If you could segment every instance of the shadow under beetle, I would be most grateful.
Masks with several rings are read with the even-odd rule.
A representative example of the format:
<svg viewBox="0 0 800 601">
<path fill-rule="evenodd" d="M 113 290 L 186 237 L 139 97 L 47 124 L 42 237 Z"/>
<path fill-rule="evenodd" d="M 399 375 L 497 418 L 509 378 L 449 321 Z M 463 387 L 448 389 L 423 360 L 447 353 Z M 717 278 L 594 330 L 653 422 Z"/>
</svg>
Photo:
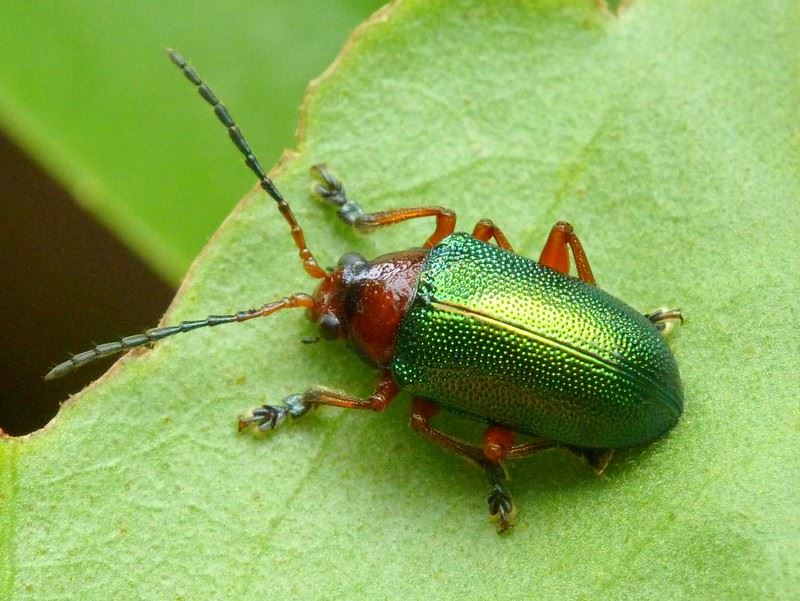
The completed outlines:
<svg viewBox="0 0 800 601">
<path fill-rule="evenodd" d="M 286 308 L 304 308 L 324 339 L 346 339 L 357 352 L 381 371 L 374 393 L 366 400 L 319 386 L 284 398 L 281 405 L 264 405 L 239 421 L 239 430 L 254 424 L 259 430 L 273 430 L 289 417 L 297 419 L 319 404 L 381 412 L 402 389 L 412 394 L 411 428 L 434 442 L 484 468 L 490 481 L 489 510 L 501 532 L 511 527 L 515 513 L 502 460 L 521 458 L 552 447 L 563 447 L 585 459 L 599 474 L 606 468 L 614 449 L 642 444 L 657 438 L 675 425 L 683 407 L 683 391 L 676 363 L 663 337 L 673 323 L 683 320 L 680 310 L 659 310 L 643 315 L 597 287 L 586 255 L 570 224 L 562 221 L 553 226 L 538 262 L 517 255 L 501 230 L 491 220 L 479 220 L 471 234 L 455 232 L 456 214 L 442 207 L 421 207 L 368 213 L 346 195 L 343 184 L 321 165 L 312 168 L 316 195 L 337 208 L 340 219 L 362 231 L 425 217 L 435 218 L 435 229 L 422 247 L 386 254 L 370 261 L 355 253 L 344 253 L 333 272 L 323 270 L 309 249 L 291 208 L 261 166 L 226 108 L 179 53 L 169 50 L 169 56 L 209 104 L 287 222 L 307 275 L 322 281 L 313 294 L 297 293 L 255 309 L 154 329 L 82 352 L 48 372 L 46 379 L 57 378 L 90 361 L 190 330 L 267 316 Z M 431 426 L 439 407 L 487 424 L 481 445 L 461 441 Z M 578 278 L 569 276 L 571 252 Z M 515 442 L 516 433 L 528 435 L 525 442 Z"/>
</svg>

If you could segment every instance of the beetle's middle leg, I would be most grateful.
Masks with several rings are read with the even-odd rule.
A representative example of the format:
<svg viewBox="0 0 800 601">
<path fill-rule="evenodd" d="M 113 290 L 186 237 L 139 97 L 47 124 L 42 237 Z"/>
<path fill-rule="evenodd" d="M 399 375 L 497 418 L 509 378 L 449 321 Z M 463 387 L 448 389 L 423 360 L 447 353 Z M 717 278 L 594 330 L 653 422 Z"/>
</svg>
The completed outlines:
<svg viewBox="0 0 800 601">
<path fill-rule="evenodd" d="M 494 222 L 488 219 L 481 219 L 473 229 L 472 236 L 480 241 L 487 242 L 493 237 L 499 247 L 509 251 L 513 252 L 513 248 L 500 228 L 494 224 Z"/>
<path fill-rule="evenodd" d="M 560 221 L 553 226 L 540 256 L 539 263 L 564 273 L 569 273 L 570 264 L 569 253 L 571 251 L 578 275 L 580 279 L 592 285 L 596 283 L 587 258 L 579 239 L 568 222 Z M 683 325 L 684 318 L 680 309 L 660 308 L 645 315 L 665 337 L 671 332 L 678 321 Z M 597 471 L 602 472 L 603 468 L 596 468 L 596 462 L 593 458 L 586 458 Z"/>
<path fill-rule="evenodd" d="M 571 225 L 567 222 L 561 221 L 553 226 L 539 258 L 539 263 L 568 275 L 570 266 L 569 251 L 571 251 L 579 278 L 588 283 L 594 285 L 595 279 L 583 248 Z"/>
<path fill-rule="evenodd" d="M 499 519 L 497 528 L 499 533 L 505 531 L 513 525 L 513 519 L 516 512 L 511 495 L 505 484 L 507 475 L 501 460 L 519 458 L 554 446 L 548 441 L 540 439 L 517 445 L 513 445 L 513 435 L 509 430 L 496 426 L 491 426 L 487 429 L 482 446 L 474 445 L 457 439 L 434 428 L 431 424 L 431 419 L 438 411 L 438 407 L 428 400 L 415 398 L 412 405 L 411 426 L 416 431 L 440 446 L 473 462 L 486 471 L 491 488 L 487 499 L 490 515 Z"/>
<path fill-rule="evenodd" d="M 348 198 L 343 183 L 331 173 L 327 169 L 325 165 L 320 164 L 311 167 L 311 174 L 316 182 L 312 188 L 313 192 L 322 199 L 338 208 L 337 213 L 341 220 L 350 225 L 364 231 L 422 217 L 435 217 L 436 225 L 434 232 L 426 241 L 424 246 L 429 248 L 437 244 L 455 231 L 456 215 L 452 210 L 441 207 L 422 207 L 398 209 L 371 213 L 366 212 L 357 202 Z"/>
<path fill-rule="evenodd" d="M 375 411 L 381 411 L 387 407 L 398 394 L 399 389 L 389 370 L 384 370 L 371 396 L 366 399 L 362 399 L 340 392 L 320 387 L 314 387 L 301 394 L 296 394 L 285 397 L 280 405 L 264 405 L 253 410 L 250 416 L 239 418 L 239 427 L 240 431 L 252 424 L 262 431 L 267 431 L 275 429 L 289 417 L 296 419 L 303 416 L 311 409 L 319 405 L 329 405 L 352 409 L 365 409 Z"/>
<path fill-rule="evenodd" d="M 494 425 L 487 428 L 484 434 L 483 451 L 486 456 L 497 460 L 522 458 L 542 450 L 560 446 L 544 438 L 538 438 L 525 443 L 514 444 L 514 433 L 506 428 Z M 563 448 L 584 459 L 599 476 L 605 471 L 614 454 L 614 449 L 592 448 L 586 448 L 569 445 L 565 445 Z"/>
</svg>

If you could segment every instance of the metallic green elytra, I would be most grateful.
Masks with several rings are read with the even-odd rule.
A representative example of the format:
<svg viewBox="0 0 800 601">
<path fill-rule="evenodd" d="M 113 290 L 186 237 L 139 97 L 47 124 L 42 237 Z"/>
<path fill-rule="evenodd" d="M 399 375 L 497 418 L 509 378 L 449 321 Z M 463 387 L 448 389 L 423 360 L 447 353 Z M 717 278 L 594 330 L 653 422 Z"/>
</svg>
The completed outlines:
<svg viewBox="0 0 800 601">
<path fill-rule="evenodd" d="M 617 448 L 648 442 L 674 426 L 682 410 L 683 392 L 676 363 L 659 330 L 642 314 L 597 287 L 461 233 L 455 233 L 431 249 L 420 275 L 417 293 L 400 328 L 392 369 L 399 386 L 415 395 L 434 399 L 451 411 L 565 444 L 594 448 Z"/>
</svg>

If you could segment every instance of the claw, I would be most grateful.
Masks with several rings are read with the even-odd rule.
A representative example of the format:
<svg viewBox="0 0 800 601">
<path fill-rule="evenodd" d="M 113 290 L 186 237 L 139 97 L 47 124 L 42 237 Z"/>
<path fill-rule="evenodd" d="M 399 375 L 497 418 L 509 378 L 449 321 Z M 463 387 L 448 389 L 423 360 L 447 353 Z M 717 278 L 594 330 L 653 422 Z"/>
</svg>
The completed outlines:
<svg viewBox="0 0 800 601">
<path fill-rule="evenodd" d="M 509 492 L 502 484 L 496 483 L 492 488 L 487 499 L 489 506 L 490 515 L 494 518 L 499 520 L 497 527 L 498 534 L 506 531 L 512 527 L 516 511 Z"/>
<path fill-rule="evenodd" d="M 667 336 L 672 332 L 677 322 L 681 325 L 685 324 L 685 319 L 682 313 L 681 309 L 674 309 L 660 308 L 644 315 L 645 317 L 652 322 L 662 335 Z"/>
<path fill-rule="evenodd" d="M 270 431 L 274 429 L 283 422 L 288 413 L 287 408 L 265 405 L 252 411 L 250 416 L 240 416 L 238 422 L 238 431 L 241 432 L 251 425 L 255 425 L 259 431 Z"/>
<path fill-rule="evenodd" d="M 274 430 L 290 416 L 294 419 L 299 418 L 311 409 L 313 405 L 305 401 L 302 394 L 294 394 L 284 398 L 281 405 L 264 405 L 253 410 L 250 416 L 240 416 L 238 422 L 238 431 L 240 432 L 247 428 L 251 425 L 255 425 L 259 431 L 264 432 Z"/>
<path fill-rule="evenodd" d="M 342 182 L 330 173 L 325 164 L 314 165 L 311 169 L 311 176 L 315 180 L 312 184 L 312 193 L 321 198 L 341 208 L 347 201 L 346 196 Z"/>
<path fill-rule="evenodd" d="M 325 164 L 317 164 L 310 169 L 313 180 L 311 188 L 313 194 L 324 201 L 338 208 L 337 213 L 340 219 L 349 225 L 358 227 L 364 224 L 369 216 L 358 203 L 348 198 L 343 183 L 327 169 Z"/>
</svg>

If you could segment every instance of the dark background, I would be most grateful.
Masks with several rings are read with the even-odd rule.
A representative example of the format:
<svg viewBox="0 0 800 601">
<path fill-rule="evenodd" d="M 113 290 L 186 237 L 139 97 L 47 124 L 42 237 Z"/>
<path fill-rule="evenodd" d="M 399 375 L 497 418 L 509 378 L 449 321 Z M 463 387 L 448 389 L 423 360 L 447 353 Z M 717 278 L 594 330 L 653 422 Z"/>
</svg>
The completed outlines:
<svg viewBox="0 0 800 601">
<path fill-rule="evenodd" d="M 11 435 L 25 434 L 44 426 L 56 413 L 59 403 L 102 374 L 112 362 L 112 358 L 89 365 L 60 380 L 45 382 L 43 378 L 50 368 L 68 357 L 67 351 L 79 353 L 95 343 L 107 342 L 154 326 L 165 311 L 175 291 L 112 234 L 79 207 L 65 190 L 0 132 L 0 299 L 0 429 Z"/>
</svg>

